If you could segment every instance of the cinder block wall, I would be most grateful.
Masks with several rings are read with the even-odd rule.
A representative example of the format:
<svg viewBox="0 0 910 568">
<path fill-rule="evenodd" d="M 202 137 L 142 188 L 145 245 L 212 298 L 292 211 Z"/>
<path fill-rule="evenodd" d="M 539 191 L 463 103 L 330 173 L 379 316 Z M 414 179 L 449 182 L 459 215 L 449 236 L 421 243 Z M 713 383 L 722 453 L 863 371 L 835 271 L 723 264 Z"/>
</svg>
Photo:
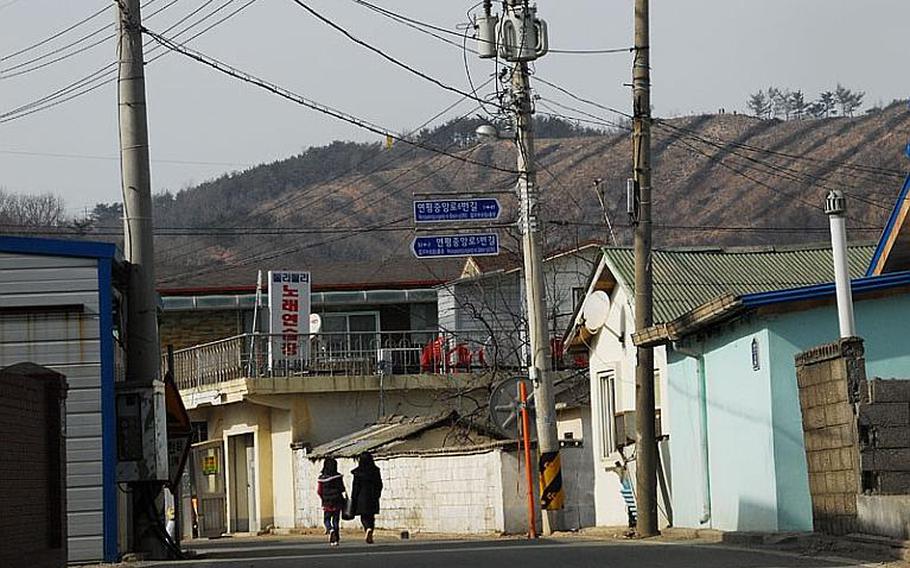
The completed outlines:
<svg viewBox="0 0 910 568">
<path fill-rule="evenodd" d="M 885 380 L 877 378 L 866 382 L 861 386 L 858 419 L 864 491 L 879 495 L 910 495 L 910 380 L 889 379 Z"/>
<path fill-rule="evenodd" d="M 67 553 L 66 537 L 65 460 L 62 413 L 66 387 L 62 376 L 52 372 L 44 376 L 13 375 L 0 372 L 0 428 L 3 432 L 3 442 L 0 447 L 0 532 L 3 536 L 3 543 L 0 547 L 0 566 L 28 566 L 38 568 L 62 567 L 66 565 Z"/>
<path fill-rule="evenodd" d="M 847 338 L 811 349 L 796 356 L 796 367 L 812 503 L 815 530 L 836 534 L 845 534 L 856 530 L 857 498 L 861 485 L 857 424 L 854 407 L 861 385 L 865 379 L 865 367 L 863 341 L 859 338 Z"/>
</svg>

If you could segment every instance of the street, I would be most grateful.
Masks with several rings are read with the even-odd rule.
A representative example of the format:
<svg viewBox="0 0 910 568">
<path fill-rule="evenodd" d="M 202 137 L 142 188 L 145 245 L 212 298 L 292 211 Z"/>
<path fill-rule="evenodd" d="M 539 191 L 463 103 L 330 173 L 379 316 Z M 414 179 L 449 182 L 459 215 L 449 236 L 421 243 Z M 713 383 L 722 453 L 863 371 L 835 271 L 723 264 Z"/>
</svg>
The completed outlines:
<svg viewBox="0 0 910 568">
<path fill-rule="evenodd" d="M 748 568 L 832 568 L 862 565 L 851 561 L 803 557 L 793 554 L 774 551 L 739 549 L 720 545 L 683 543 L 604 541 L 576 539 L 544 539 L 533 542 L 520 540 L 430 541 L 381 541 L 371 547 L 349 537 L 338 549 L 331 549 L 323 542 L 290 538 L 223 541 L 203 541 L 191 544 L 191 548 L 199 554 L 199 558 L 178 562 L 145 562 L 142 567 L 243 568 L 338 567 L 368 567 L 375 568 L 396 566 L 444 568 L 459 566 L 486 567 L 517 565 L 527 568 L 542 568 L 556 566 L 622 568 L 626 567 L 719 568 L 735 567 Z"/>
</svg>

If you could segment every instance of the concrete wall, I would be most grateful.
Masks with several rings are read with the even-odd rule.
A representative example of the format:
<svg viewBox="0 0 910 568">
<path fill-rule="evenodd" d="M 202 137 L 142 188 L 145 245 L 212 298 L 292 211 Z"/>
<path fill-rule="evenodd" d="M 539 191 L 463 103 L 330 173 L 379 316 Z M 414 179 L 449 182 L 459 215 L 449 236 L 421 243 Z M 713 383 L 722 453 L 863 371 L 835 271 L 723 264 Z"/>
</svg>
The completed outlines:
<svg viewBox="0 0 910 568">
<path fill-rule="evenodd" d="M 902 540 L 910 539 L 910 495 L 857 495 L 857 527 L 860 533 L 880 535 Z"/>
<path fill-rule="evenodd" d="M 465 449 L 461 451 L 455 450 L 435 453 L 431 451 L 378 457 L 376 461 L 382 473 L 384 487 L 377 524 L 379 528 L 406 529 L 415 532 L 470 533 L 503 533 L 515 534 L 527 531 L 526 472 L 520 452 L 497 449 Z M 296 522 L 298 527 L 321 526 L 322 514 L 316 490 L 316 480 L 323 464 L 319 460 L 311 461 L 304 450 L 294 450 L 296 490 Z M 567 529 L 593 525 L 593 505 L 589 493 L 579 489 L 577 480 L 571 474 L 566 478 L 567 506 L 561 516 Z M 580 448 L 563 448 L 562 453 L 563 473 L 580 471 L 586 453 Z M 339 459 L 339 470 L 345 477 L 346 488 L 350 489 L 351 478 L 349 472 L 357 465 L 354 459 Z M 532 479 L 536 497 L 536 473 Z"/>
<path fill-rule="evenodd" d="M 499 450 L 488 450 L 483 452 L 435 455 L 407 455 L 377 458 L 376 462 L 381 471 L 384 486 L 377 523 L 378 528 L 405 529 L 415 532 L 486 533 L 506 530 L 503 496 L 503 463 Z M 316 481 L 322 466 L 322 461 L 311 461 L 303 450 L 295 450 L 296 508 L 297 527 L 313 527 L 322 525 L 322 510 L 316 491 Z M 339 470 L 344 476 L 346 487 L 350 491 L 351 478 L 350 472 L 356 465 L 355 459 L 339 459 Z"/>
</svg>

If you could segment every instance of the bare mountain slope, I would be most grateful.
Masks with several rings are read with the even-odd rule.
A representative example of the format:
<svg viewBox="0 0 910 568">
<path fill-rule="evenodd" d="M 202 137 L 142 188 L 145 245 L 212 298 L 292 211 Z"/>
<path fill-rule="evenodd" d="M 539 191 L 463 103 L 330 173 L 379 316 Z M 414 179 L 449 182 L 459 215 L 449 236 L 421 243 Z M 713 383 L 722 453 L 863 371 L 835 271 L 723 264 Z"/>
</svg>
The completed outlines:
<svg viewBox="0 0 910 568">
<path fill-rule="evenodd" d="M 254 283 L 257 268 L 308 267 L 339 282 L 428 281 L 452 277 L 459 264 L 409 261 L 411 201 L 415 193 L 445 194 L 510 190 L 516 175 L 399 144 L 389 151 L 380 146 L 339 142 L 290 159 L 240 172 L 156 201 L 158 225 L 197 227 L 204 235 L 158 238 L 160 284 L 168 288 Z M 910 113 L 902 102 L 861 117 L 795 121 L 764 121 L 741 115 L 706 115 L 656 121 L 654 132 L 654 197 L 655 239 L 657 246 L 794 243 L 825 240 L 827 223 L 823 211 L 824 195 L 834 187 L 848 192 L 851 239 L 867 241 L 876 239 L 908 168 L 902 151 L 910 137 Z M 630 175 L 630 142 L 627 132 L 539 140 L 538 157 L 546 247 L 555 251 L 589 239 L 611 240 L 593 181 L 598 178 L 617 243 L 632 241 L 626 213 L 625 181 Z M 508 142 L 486 145 L 438 135 L 434 145 L 466 159 L 506 170 L 514 170 L 514 147 Z M 505 192 L 499 195 L 507 208 L 506 221 L 515 219 L 515 197 Z M 517 233 L 503 228 L 505 246 L 515 252 Z M 250 229 L 275 228 L 275 235 L 252 235 Z"/>
</svg>

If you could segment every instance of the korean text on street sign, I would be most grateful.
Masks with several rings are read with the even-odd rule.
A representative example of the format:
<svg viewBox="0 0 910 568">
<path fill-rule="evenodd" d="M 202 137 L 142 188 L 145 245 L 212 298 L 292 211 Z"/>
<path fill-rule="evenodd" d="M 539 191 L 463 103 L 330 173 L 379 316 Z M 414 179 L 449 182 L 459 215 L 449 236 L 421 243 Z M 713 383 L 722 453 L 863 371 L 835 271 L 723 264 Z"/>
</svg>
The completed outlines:
<svg viewBox="0 0 910 568">
<path fill-rule="evenodd" d="M 310 321 L 310 272 L 298 272 L 270 271 L 268 290 L 270 318 L 269 332 L 272 338 L 269 343 L 270 364 L 291 360 L 305 360 Z"/>
<path fill-rule="evenodd" d="M 483 233 L 481 234 L 465 234 L 428 236 L 416 237 L 412 243 L 412 252 L 418 258 L 435 258 L 477 256 L 490 256 L 499 254 L 499 235 L 495 233 Z"/>
<path fill-rule="evenodd" d="M 465 199 L 419 200 L 413 203 L 415 223 L 426 223 L 452 221 L 493 221 L 499 219 L 501 212 L 501 207 L 497 198 L 467 198 Z"/>
</svg>

